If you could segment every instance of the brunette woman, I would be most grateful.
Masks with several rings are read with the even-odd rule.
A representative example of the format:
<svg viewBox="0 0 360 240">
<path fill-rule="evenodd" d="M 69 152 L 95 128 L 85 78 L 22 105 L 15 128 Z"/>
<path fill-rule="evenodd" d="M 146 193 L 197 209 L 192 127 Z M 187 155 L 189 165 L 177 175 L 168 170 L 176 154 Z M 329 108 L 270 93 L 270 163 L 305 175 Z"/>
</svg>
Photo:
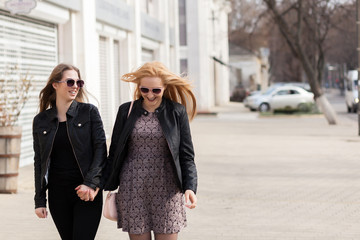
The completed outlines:
<svg viewBox="0 0 360 240">
<path fill-rule="evenodd" d="M 178 232 L 186 226 L 185 204 L 191 209 L 196 207 L 197 199 L 195 194 L 197 189 L 197 172 L 194 160 L 194 153 L 189 124 L 189 119 L 194 117 L 196 109 L 196 101 L 189 82 L 168 70 L 161 62 L 151 62 L 145 64 L 137 70 L 122 76 L 122 80 L 136 84 L 133 105 L 129 102 L 120 106 L 118 112 L 112 135 L 108 159 L 108 164 L 106 177 L 108 177 L 105 190 L 114 190 L 119 187 L 117 198 L 118 220 L 118 227 L 129 234 L 130 239 L 145 240 L 150 240 L 152 230 L 157 240 L 170 240 L 177 239 Z"/>
<path fill-rule="evenodd" d="M 48 190 L 48 200 L 50 212 L 59 233 L 62 239 L 94 239 L 98 228 L 102 210 L 102 194 L 99 190 L 101 176 L 107 152 L 105 135 L 101 118 L 96 107 L 83 101 L 87 99 L 84 87 L 85 82 L 81 78 L 79 69 L 74 66 L 66 64 L 60 64 L 53 69 L 45 87 L 40 91 L 40 113 L 34 118 L 33 125 L 35 181 L 35 213 L 40 218 L 46 218 L 48 213 L 46 207 L 46 190 Z"/>
</svg>

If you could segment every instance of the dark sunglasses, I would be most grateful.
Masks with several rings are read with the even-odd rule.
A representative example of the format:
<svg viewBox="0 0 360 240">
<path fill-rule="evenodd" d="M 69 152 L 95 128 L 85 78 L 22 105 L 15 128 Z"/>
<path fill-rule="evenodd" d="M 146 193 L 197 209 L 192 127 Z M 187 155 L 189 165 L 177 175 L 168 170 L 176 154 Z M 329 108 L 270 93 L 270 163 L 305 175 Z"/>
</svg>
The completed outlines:
<svg viewBox="0 0 360 240">
<path fill-rule="evenodd" d="M 140 87 L 140 91 L 145 94 L 148 93 L 149 93 L 150 89 L 153 93 L 154 94 L 160 94 L 162 90 L 162 88 L 155 88 L 151 89 L 144 87 Z"/>
<path fill-rule="evenodd" d="M 64 81 L 58 81 L 56 82 L 61 83 L 66 82 L 68 87 L 73 87 L 75 83 L 75 80 L 73 79 L 68 79 Z M 77 79 L 76 84 L 79 88 L 82 88 L 84 85 L 84 81 L 82 80 L 78 80 Z"/>
</svg>

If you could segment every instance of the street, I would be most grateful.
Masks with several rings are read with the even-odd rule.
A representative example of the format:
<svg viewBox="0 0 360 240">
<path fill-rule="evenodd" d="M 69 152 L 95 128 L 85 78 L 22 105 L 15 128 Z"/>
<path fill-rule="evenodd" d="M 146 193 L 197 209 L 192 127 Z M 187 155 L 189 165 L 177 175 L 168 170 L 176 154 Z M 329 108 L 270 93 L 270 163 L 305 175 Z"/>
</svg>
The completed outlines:
<svg viewBox="0 0 360 240">
<path fill-rule="evenodd" d="M 307 116 L 259 117 L 258 112 L 251 112 L 240 103 L 231 103 L 227 106 L 215 108 L 216 116 L 199 115 L 191 124 L 193 140 L 195 147 L 199 180 L 198 195 L 198 206 L 193 210 L 187 210 L 188 225 L 179 235 L 179 239 L 206 240 L 287 240 L 292 239 L 321 240 L 341 240 L 360 239 L 360 166 L 359 155 L 356 150 L 359 146 L 360 138 L 357 134 L 357 114 L 348 114 L 339 94 L 329 94 L 329 99 L 338 113 L 339 125 L 329 126 L 322 115 Z M 10 195 L 4 194 L 0 195 L 2 217 L 0 221 L 0 239 L 59 239 L 57 232 L 51 219 L 39 219 L 35 216 L 33 206 L 33 166 L 27 166 L 20 169 L 19 184 L 19 193 Z M 96 239 L 128 239 L 127 234 L 117 229 L 115 223 L 103 218 Z"/>
</svg>

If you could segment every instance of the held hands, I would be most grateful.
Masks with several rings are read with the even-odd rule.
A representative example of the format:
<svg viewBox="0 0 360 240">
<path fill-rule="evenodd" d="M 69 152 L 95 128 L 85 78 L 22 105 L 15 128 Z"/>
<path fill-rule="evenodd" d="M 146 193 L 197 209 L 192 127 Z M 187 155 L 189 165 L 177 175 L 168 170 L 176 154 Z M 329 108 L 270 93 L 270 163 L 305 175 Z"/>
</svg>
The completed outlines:
<svg viewBox="0 0 360 240">
<path fill-rule="evenodd" d="M 197 198 L 195 194 L 192 190 L 186 190 L 185 193 L 185 206 L 189 208 L 190 209 L 192 209 L 196 207 L 197 202 Z"/>
<path fill-rule="evenodd" d="M 75 189 L 77 192 L 78 197 L 82 200 L 87 201 L 93 201 L 97 194 L 99 190 L 99 188 L 96 188 L 96 190 L 94 190 L 91 188 L 87 186 L 82 184 L 75 188 Z"/>
<path fill-rule="evenodd" d="M 48 214 L 46 207 L 38 207 L 40 208 L 36 208 L 35 211 L 36 215 L 40 218 L 47 218 Z"/>
</svg>

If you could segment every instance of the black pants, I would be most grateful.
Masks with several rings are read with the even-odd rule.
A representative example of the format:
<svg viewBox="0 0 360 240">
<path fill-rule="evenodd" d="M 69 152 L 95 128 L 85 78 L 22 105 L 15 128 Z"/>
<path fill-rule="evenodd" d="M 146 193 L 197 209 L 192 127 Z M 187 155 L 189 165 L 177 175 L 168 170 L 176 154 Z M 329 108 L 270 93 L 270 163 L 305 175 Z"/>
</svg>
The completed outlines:
<svg viewBox="0 0 360 240">
<path fill-rule="evenodd" d="M 100 190 L 94 201 L 85 202 L 78 197 L 75 190 L 77 185 L 59 186 L 50 185 L 48 189 L 48 194 L 49 210 L 60 235 L 63 240 L 90 240 L 94 239 L 100 222 L 102 211 L 102 193 Z"/>
</svg>

